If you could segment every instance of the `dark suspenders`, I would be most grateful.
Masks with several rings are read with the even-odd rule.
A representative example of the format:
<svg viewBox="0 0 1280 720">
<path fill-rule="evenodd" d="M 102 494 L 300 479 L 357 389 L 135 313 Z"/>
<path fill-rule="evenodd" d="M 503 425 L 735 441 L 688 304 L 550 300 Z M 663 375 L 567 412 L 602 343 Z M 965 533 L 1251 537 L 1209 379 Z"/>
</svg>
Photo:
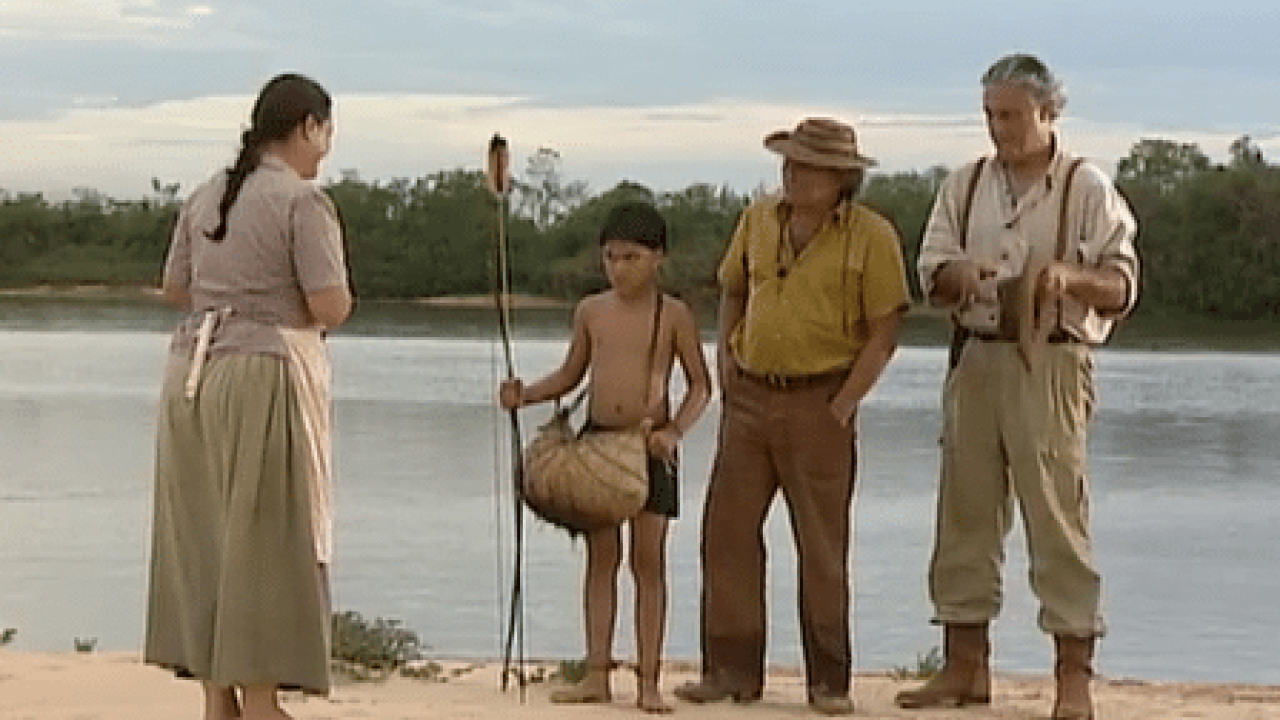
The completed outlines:
<svg viewBox="0 0 1280 720">
<path fill-rule="evenodd" d="M 978 159 L 968 184 L 964 203 L 961 210 L 958 243 L 961 250 L 966 250 L 971 210 L 978 183 L 987 159 L 985 155 Z M 955 368 L 959 361 L 960 354 L 972 332 L 958 323 L 953 316 L 953 329 L 948 350 L 948 374 Z"/>
<path fill-rule="evenodd" d="M 1067 233 L 1068 202 L 1072 183 L 1077 169 L 1084 162 L 1084 158 L 1076 158 L 1069 168 L 1065 179 L 1059 214 L 1055 260 L 1059 262 L 1063 261 L 1066 256 L 1068 240 Z"/>
<path fill-rule="evenodd" d="M 967 187 L 964 204 L 962 207 L 958 240 L 961 251 L 966 249 L 971 211 L 978 183 L 988 157 L 982 156 L 977 162 Z"/>
</svg>

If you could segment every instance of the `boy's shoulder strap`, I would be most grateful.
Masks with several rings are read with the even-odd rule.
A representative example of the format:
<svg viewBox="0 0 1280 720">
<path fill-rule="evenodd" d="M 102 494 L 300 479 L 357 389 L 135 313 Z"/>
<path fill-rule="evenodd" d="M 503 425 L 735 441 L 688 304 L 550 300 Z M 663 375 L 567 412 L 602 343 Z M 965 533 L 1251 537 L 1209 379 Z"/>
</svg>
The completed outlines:
<svg viewBox="0 0 1280 720">
<path fill-rule="evenodd" d="M 655 302 L 655 306 L 645 373 L 646 381 L 645 397 L 649 396 L 652 386 L 653 367 L 655 363 L 662 314 L 667 298 L 665 294 L 659 290 Z M 557 401 L 557 412 L 563 412 L 569 414 L 575 413 L 591 390 L 591 386 L 589 385 L 578 392 L 577 396 L 564 408 L 560 408 Z"/>
<path fill-rule="evenodd" d="M 650 356 L 652 362 L 652 357 L 656 350 L 659 334 L 659 329 L 664 307 L 666 303 L 666 295 L 659 289 L 656 296 L 650 347 Z"/>
<path fill-rule="evenodd" d="M 980 177 L 988 158 L 984 155 L 977 160 L 967 185 L 964 202 L 961 209 L 958 243 L 961 250 L 966 248 L 969 229 L 969 223 L 973 202 Z"/>
<path fill-rule="evenodd" d="M 665 392 L 665 387 L 660 383 L 654 384 L 654 368 L 656 361 L 663 307 L 666 301 L 665 294 L 659 290 L 655 302 L 655 307 L 650 340 L 650 345 L 646 365 L 645 374 L 646 378 L 645 385 L 645 396 L 646 402 L 652 402 L 652 395 L 655 391 L 660 392 Z"/>
</svg>

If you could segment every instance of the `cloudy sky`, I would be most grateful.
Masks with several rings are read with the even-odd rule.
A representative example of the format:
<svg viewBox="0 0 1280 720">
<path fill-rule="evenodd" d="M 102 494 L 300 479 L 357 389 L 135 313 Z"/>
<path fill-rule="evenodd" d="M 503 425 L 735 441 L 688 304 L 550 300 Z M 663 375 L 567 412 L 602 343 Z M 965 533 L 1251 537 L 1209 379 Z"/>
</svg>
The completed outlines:
<svg viewBox="0 0 1280 720">
<path fill-rule="evenodd" d="M 317 79 L 337 97 L 338 137 L 326 174 L 354 168 L 367 180 L 416 177 L 442 169 L 480 166 L 488 137 L 499 130 L 512 142 L 517 168 L 541 145 L 561 152 L 564 176 L 602 192 L 625 178 L 668 191 L 704 181 L 744 190 L 776 182 L 776 162 L 760 145 L 763 134 L 817 113 L 853 121 L 865 148 L 888 172 L 958 164 L 986 149 L 977 78 L 996 57 L 1014 50 L 1037 52 L 1064 80 L 1070 98 L 1062 129 L 1069 144 L 1109 168 L 1144 136 L 1195 142 L 1215 160 L 1224 160 L 1231 140 L 1248 133 L 1272 162 L 1280 158 L 1280 4 L 1273 0 L 1052 1 L 846 0 L 121 0 L 0 0 L 0 189 L 55 194 L 86 186 L 120 198 L 142 196 L 154 177 L 189 188 L 230 159 L 257 89 L 277 71 L 300 71 Z"/>
</svg>

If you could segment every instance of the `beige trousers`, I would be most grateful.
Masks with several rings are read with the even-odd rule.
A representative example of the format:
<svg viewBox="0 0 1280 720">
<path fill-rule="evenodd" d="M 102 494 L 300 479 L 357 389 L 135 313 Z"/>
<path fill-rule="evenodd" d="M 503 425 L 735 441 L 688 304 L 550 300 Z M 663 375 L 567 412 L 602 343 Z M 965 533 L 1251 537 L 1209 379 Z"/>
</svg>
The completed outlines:
<svg viewBox="0 0 1280 720">
<path fill-rule="evenodd" d="M 1094 566 L 1088 522 L 1089 495 L 1086 471 L 1086 430 L 1096 403 L 1090 348 L 1076 343 L 1048 345 L 1031 371 L 1025 367 L 1014 343 L 970 340 L 946 383 L 943 404 L 943 447 L 935 545 L 929 571 L 929 587 L 938 622 L 945 624 L 985 623 L 993 619 L 1001 608 L 1005 540 L 1010 530 L 1015 497 L 1027 535 L 1031 587 L 1041 603 L 1038 625 L 1047 633 L 1092 636 L 1105 630 L 1100 613 L 1100 577 Z"/>
</svg>

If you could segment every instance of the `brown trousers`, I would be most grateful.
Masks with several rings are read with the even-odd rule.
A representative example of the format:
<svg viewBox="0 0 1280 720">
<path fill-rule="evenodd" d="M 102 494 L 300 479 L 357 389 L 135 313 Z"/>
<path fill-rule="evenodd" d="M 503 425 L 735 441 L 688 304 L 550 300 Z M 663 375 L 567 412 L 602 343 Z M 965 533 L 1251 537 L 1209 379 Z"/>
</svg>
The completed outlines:
<svg viewBox="0 0 1280 720">
<path fill-rule="evenodd" d="M 773 389 L 739 374 L 723 387 L 724 402 L 717 453 L 705 500 L 701 552 L 703 585 L 701 616 L 704 677 L 726 687 L 751 694 L 763 687 L 766 631 L 764 522 L 779 489 L 785 499 L 798 558 L 800 624 L 809 687 L 840 695 L 849 691 L 852 662 L 850 644 L 850 518 L 853 500 L 856 457 L 854 430 L 840 426 L 827 407 L 841 380 L 837 379 L 801 389 Z"/>
</svg>

